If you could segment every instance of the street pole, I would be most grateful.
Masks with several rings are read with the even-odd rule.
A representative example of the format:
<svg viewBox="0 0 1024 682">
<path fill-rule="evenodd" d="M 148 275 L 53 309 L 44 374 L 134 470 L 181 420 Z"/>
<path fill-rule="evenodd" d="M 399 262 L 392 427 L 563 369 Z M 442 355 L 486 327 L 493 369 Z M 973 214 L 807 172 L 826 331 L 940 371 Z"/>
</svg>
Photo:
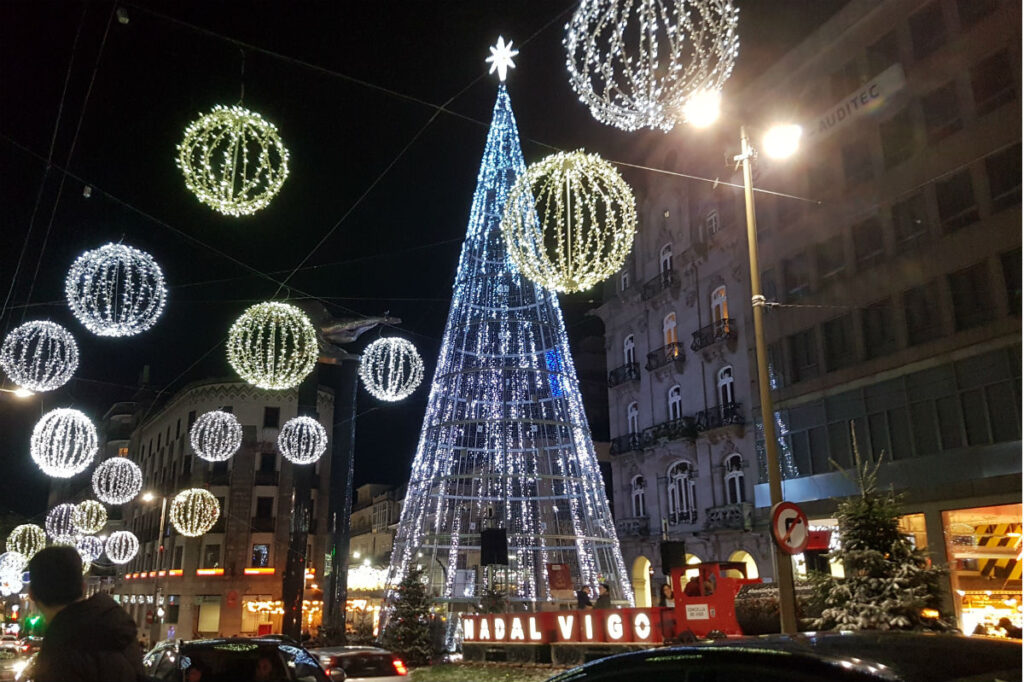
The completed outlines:
<svg viewBox="0 0 1024 682">
<path fill-rule="evenodd" d="M 772 508 L 783 500 L 781 477 L 766 347 L 763 318 L 766 301 L 761 289 L 755 209 L 751 165 L 753 153 L 745 126 L 741 126 L 741 155 L 736 158 L 742 162 L 750 271 L 751 297 L 753 312 L 758 384 L 767 463 L 770 500 Z M 774 550 L 776 579 L 779 590 L 779 604 L 781 633 L 794 635 L 797 631 L 793 570 L 790 555 Z"/>
<path fill-rule="evenodd" d="M 167 495 L 162 495 L 161 512 L 159 525 L 157 565 L 156 575 L 154 578 L 154 606 L 153 610 L 154 618 L 150 633 L 150 641 L 154 646 L 160 639 L 160 631 L 163 620 L 163 616 L 159 615 L 161 611 L 159 585 L 159 574 L 160 570 L 166 570 L 164 563 L 164 556 L 165 552 L 164 541 L 164 536 L 166 517 Z"/>
</svg>

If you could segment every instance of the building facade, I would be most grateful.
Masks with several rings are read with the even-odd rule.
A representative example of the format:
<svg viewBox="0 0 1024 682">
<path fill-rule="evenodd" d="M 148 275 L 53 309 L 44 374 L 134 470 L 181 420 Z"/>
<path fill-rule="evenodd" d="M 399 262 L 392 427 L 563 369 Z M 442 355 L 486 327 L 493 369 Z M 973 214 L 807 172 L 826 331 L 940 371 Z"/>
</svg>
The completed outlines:
<svg viewBox="0 0 1024 682">
<path fill-rule="evenodd" d="M 369 483 L 357 487 L 354 492 L 349 551 L 348 582 L 347 623 L 352 631 L 364 638 L 369 634 L 377 634 L 380 612 L 384 601 L 387 572 L 405 489 L 388 484 Z"/>
</svg>

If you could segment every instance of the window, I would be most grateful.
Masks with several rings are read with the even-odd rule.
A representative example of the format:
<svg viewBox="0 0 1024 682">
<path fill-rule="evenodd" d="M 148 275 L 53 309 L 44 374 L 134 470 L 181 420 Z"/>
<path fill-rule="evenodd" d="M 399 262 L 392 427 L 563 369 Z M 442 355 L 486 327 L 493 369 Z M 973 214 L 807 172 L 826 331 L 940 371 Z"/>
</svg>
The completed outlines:
<svg viewBox="0 0 1024 682">
<path fill-rule="evenodd" d="M 671 244 L 666 244 L 661 248 L 659 257 L 660 267 L 660 272 L 663 274 L 672 271 L 672 248 Z"/>
<path fill-rule="evenodd" d="M 631 486 L 632 510 L 633 517 L 640 518 L 647 516 L 645 493 L 646 484 L 643 476 L 636 476 L 632 479 Z"/>
<path fill-rule="evenodd" d="M 810 277 L 808 263 L 808 257 L 806 252 L 800 252 L 783 261 L 782 267 L 783 271 L 783 284 L 786 291 L 788 300 L 793 300 L 808 295 L 810 291 Z"/>
<path fill-rule="evenodd" d="M 892 206 L 892 216 L 894 235 L 898 253 L 915 252 L 927 235 L 928 225 L 927 209 L 924 194 L 919 192 L 897 203 Z"/>
<path fill-rule="evenodd" d="M 905 108 L 889 119 L 881 123 L 879 128 L 882 144 L 884 161 L 886 169 L 894 167 L 910 158 L 916 151 L 916 143 L 911 115 L 909 108 Z"/>
<path fill-rule="evenodd" d="M 630 284 L 630 279 L 629 272 L 624 270 L 620 276 L 620 291 L 625 292 L 629 288 Z"/>
<path fill-rule="evenodd" d="M 967 329 L 989 321 L 993 318 L 995 312 L 990 291 L 987 264 L 983 261 L 963 270 L 947 275 L 953 303 L 955 321 L 957 330 Z"/>
<path fill-rule="evenodd" d="M 876 215 L 853 226 L 852 233 L 855 259 L 859 270 L 867 269 L 884 258 L 884 247 L 881 223 Z"/>
<path fill-rule="evenodd" d="M 684 461 L 675 464 L 668 470 L 668 494 L 669 522 L 673 524 L 686 523 L 695 523 L 697 519 L 695 471 L 691 463 Z"/>
<path fill-rule="evenodd" d="M 270 544 L 253 544 L 252 547 L 251 561 L 250 563 L 251 567 L 266 567 L 270 566 Z"/>
<path fill-rule="evenodd" d="M 845 268 L 845 256 L 842 235 L 837 235 L 816 246 L 816 256 L 819 278 L 823 280 L 839 276 Z"/>
<path fill-rule="evenodd" d="M 174 548 L 172 564 L 170 569 L 181 570 L 183 567 L 183 560 L 184 546 L 178 546 Z"/>
<path fill-rule="evenodd" d="M 745 494 L 743 468 L 743 461 L 741 455 L 737 454 L 732 454 L 727 457 L 724 464 L 725 472 L 725 477 L 726 499 L 728 504 L 738 504 L 746 501 Z"/>
<path fill-rule="evenodd" d="M 118 456 L 123 457 L 128 457 L 129 453 L 129 448 L 125 447 L 119 447 L 118 450 Z"/>
<path fill-rule="evenodd" d="M 849 188 L 869 180 L 873 177 L 873 170 L 870 150 L 862 141 L 842 146 L 842 157 L 846 186 Z"/>
<path fill-rule="evenodd" d="M 720 219 L 718 211 L 713 209 L 714 210 L 709 211 L 704 220 L 705 230 L 705 234 L 710 237 L 716 234 L 720 229 Z"/>
<path fill-rule="evenodd" d="M 867 52 L 869 70 L 872 77 L 876 76 L 894 64 L 901 61 L 899 51 L 899 44 L 897 32 L 894 30 L 888 33 L 872 45 L 868 47 Z"/>
<path fill-rule="evenodd" d="M 1021 158 L 1022 148 L 1020 143 L 1011 147 L 986 157 L 985 163 L 988 180 L 993 213 L 1021 203 Z"/>
<path fill-rule="evenodd" d="M 671 344 L 678 343 L 678 334 L 677 329 L 676 316 L 674 312 L 672 312 L 665 316 L 663 320 L 663 332 L 664 342 L 666 346 Z"/>
<path fill-rule="evenodd" d="M 932 286 L 927 284 L 904 291 L 903 304 L 905 309 L 908 341 L 911 346 L 929 341 L 941 335 L 941 326 Z"/>
<path fill-rule="evenodd" d="M 639 417 L 639 408 L 637 402 L 631 402 L 627 408 L 627 429 L 629 434 L 638 434 L 640 430 L 638 421 Z"/>
<path fill-rule="evenodd" d="M 921 104 L 924 116 L 926 136 L 929 143 L 934 143 L 962 129 L 963 123 L 960 112 L 955 83 L 952 81 L 921 98 Z"/>
<path fill-rule="evenodd" d="M 856 60 L 851 60 L 840 69 L 832 74 L 830 78 L 831 93 L 833 100 L 840 100 L 854 91 L 864 82 L 861 72 Z"/>
<path fill-rule="evenodd" d="M 256 502 L 255 517 L 265 519 L 273 517 L 273 497 L 257 497 Z"/>
<path fill-rule="evenodd" d="M 264 428 L 278 428 L 280 421 L 280 407 L 272 407 L 266 406 L 264 410 L 263 424 Z"/>
<path fill-rule="evenodd" d="M 623 358 L 625 366 L 635 363 L 635 344 L 633 335 L 628 335 L 623 342 Z"/>
<path fill-rule="evenodd" d="M 971 177 L 968 169 L 964 169 L 946 179 L 936 182 L 936 192 L 940 222 L 945 232 L 952 232 L 978 221 L 978 211 Z"/>
<path fill-rule="evenodd" d="M 711 303 L 712 321 L 718 326 L 729 317 L 728 311 L 727 294 L 726 286 L 719 286 L 711 293 Z"/>
<path fill-rule="evenodd" d="M 722 406 L 726 406 L 735 403 L 733 368 L 730 366 L 726 366 L 718 371 L 717 376 L 718 394 Z"/>
<path fill-rule="evenodd" d="M 918 60 L 925 58 L 945 43 L 946 39 L 946 30 L 940 2 L 936 1 L 927 6 L 913 15 L 908 19 L 914 58 Z"/>
<path fill-rule="evenodd" d="M 826 156 L 814 166 L 810 168 L 808 178 L 808 190 L 812 198 L 820 196 L 831 191 L 835 184 L 835 175 L 831 160 Z M 792 202 L 782 202 L 783 206 L 788 203 L 798 203 L 794 201 Z"/>
<path fill-rule="evenodd" d="M 791 381 L 796 382 L 818 376 L 818 368 L 815 330 L 812 328 L 789 336 L 789 343 L 791 359 Z"/>
<path fill-rule="evenodd" d="M 264 473 L 271 473 L 275 471 L 276 467 L 276 453 L 261 453 L 260 455 L 259 472 Z"/>
<path fill-rule="evenodd" d="M 221 546 L 218 544 L 208 544 L 203 547 L 202 560 L 200 568 L 217 568 L 221 567 L 221 561 L 220 554 Z"/>
<path fill-rule="evenodd" d="M 187 425 L 189 430 L 190 430 L 196 420 L 196 412 L 197 411 L 193 410 L 188 413 Z"/>
<path fill-rule="evenodd" d="M 1013 70 L 1006 50 L 1004 49 L 989 56 L 981 61 L 971 69 L 971 81 L 976 114 L 982 116 L 1015 99 Z"/>
<path fill-rule="evenodd" d="M 181 429 L 181 420 L 182 419 L 178 418 L 176 424 L 175 432 L 175 436 L 176 440 L 180 435 Z"/>
<path fill-rule="evenodd" d="M 1018 248 L 1001 255 L 1002 269 L 1010 315 L 1020 316 L 1022 311 L 1022 250 Z"/>
<path fill-rule="evenodd" d="M 675 384 L 668 392 L 668 419 L 671 421 L 682 419 L 682 406 L 681 387 Z"/>
<path fill-rule="evenodd" d="M 996 9 L 999 3 L 998 0 L 956 0 L 956 4 L 962 30 L 966 30 Z"/>
<path fill-rule="evenodd" d="M 894 350 L 896 346 L 896 340 L 893 325 L 893 309 L 891 299 L 888 298 L 870 305 L 862 311 L 862 322 L 866 354 L 868 359 L 882 356 Z"/>
<path fill-rule="evenodd" d="M 830 372 L 852 364 L 856 359 L 853 338 L 853 330 L 852 319 L 849 314 L 826 322 L 822 326 L 824 346 L 826 371 Z"/>
</svg>

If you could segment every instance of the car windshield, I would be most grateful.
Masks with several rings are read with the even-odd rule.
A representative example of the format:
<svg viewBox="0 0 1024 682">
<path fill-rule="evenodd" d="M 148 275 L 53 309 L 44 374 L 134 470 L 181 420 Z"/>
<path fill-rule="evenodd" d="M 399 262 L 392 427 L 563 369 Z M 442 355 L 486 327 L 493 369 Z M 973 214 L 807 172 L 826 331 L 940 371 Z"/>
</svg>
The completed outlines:
<svg viewBox="0 0 1024 682">
<path fill-rule="evenodd" d="M 373 653 L 364 653 L 350 654 L 337 657 L 335 666 L 343 668 L 348 678 L 361 678 L 391 676 L 397 674 L 393 662 L 393 656 L 389 654 Z"/>
<path fill-rule="evenodd" d="M 203 642 L 183 646 L 180 667 L 184 672 L 184 679 L 188 682 L 323 682 L 328 682 L 328 678 L 313 658 L 300 647 L 281 643 L 262 641 L 227 640 L 220 642 Z"/>
</svg>

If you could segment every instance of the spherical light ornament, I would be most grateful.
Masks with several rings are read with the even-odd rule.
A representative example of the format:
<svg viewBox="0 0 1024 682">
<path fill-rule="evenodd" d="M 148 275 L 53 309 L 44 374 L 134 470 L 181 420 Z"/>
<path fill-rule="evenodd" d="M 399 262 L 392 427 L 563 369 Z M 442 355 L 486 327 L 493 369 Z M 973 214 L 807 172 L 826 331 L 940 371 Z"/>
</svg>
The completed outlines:
<svg viewBox="0 0 1024 682">
<path fill-rule="evenodd" d="M 310 464 L 316 462 L 326 450 L 327 444 L 327 434 L 323 426 L 317 420 L 304 416 L 299 416 L 288 421 L 284 424 L 278 436 L 278 449 L 285 458 L 296 464 Z"/>
<path fill-rule="evenodd" d="M 191 445 L 197 456 L 208 461 L 218 462 L 227 460 L 240 448 L 242 441 L 242 427 L 235 415 L 231 413 L 217 410 L 204 413 L 196 421 L 191 428 L 190 435 Z"/>
<path fill-rule="evenodd" d="M 297 385 L 313 370 L 319 355 L 316 332 L 308 317 L 298 307 L 278 302 L 265 302 L 253 306 L 246 310 L 231 327 L 228 340 L 228 358 L 231 365 L 243 380 L 260 388 L 279 390 L 291 388 Z"/>
<path fill-rule="evenodd" d="M 101 531 L 107 522 L 108 516 L 105 507 L 95 500 L 87 500 L 76 505 L 72 517 L 72 522 L 78 533 L 89 535 Z"/>
<path fill-rule="evenodd" d="M 142 471 L 133 461 L 123 457 L 112 457 L 100 463 L 93 473 L 92 480 L 93 492 L 100 501 L 107 504 L 116 505 L 124 504 L 135 498 L 141 490 L 142 484 Z"/>
<path fill-rule="evenodd" d="M 183 535 L 190 537 L 197 537 L 209 531 L 215 524 L 220 514 L 219 504 L 216 498 L 205 489 L 193 488 L 178 493 L 172 501 L 170 509 L 170 520 L 175 529 Z"/>
<path fill-rule="evenodd" d="M 162 313 L 166 300 L 166 288 L 162 270 L 150 254 L 123 244 L 108 244 L 97 249 L 85 252 L 73 263 L 65 282 L 65 294 L 71 310 L 88 330 L 100 336 L 119 337 L 132 336 L 150 329 Z"/>
<path fill-rule="evenodd" d="M 6 540 L 6 551 L 20 554 L 29 559 L 37 552 L 46 546 L 46 532 L 36 524 L 23 524 L 14 528 Z"/>
<path fill-rule="evenodd" d="M 51 391 L 63 385 L 74 375 L 79 363 L 79 354 L 77 345 L 71 333 L 60 325 L 47 321 L 32 321 L 21 325 L 10 332 L 0 347 L 0 365 L 11 380 L 20 387 L 34 391 Z"/>
<path fill-rule="evenodd" d="M 565 39 L 566 61 L 572 87 L 597 120 L 627 130 L 648 127 L 668 131 L 675 125 L 692 97 L 711 91 L 719 92 L 732 71 L 739 45 L 737 30 L 738 12 L 729 0 L 582 0 L 566 27 Z"/>
<path fill-rule="evenodd" d="M 0 595 L 7 597 L 15 594 L 19 594 L 23 589 L 24 585 L 19 576 L 12 574 L 0 574 Z"/>
<path fill-rule="evenodd" d="M 186 185 L 202 203 L 225 215 L 239 216 L 252 214 L 265 207 L 278 192 L 288 175 L 288 152 L 280 138 L 276 127 L 261 116 L 240 106 L 217 105 L 211 112 L 192 122 L 186 129 L 184 138 L 178 146 L 177 164 L 183 173 Z"/>
<path fill-rule="evenodd" d="M 596 155 L 578 151 L 551 155 L 530 166 L 514 185 L 507 198 L 501 225 L 508 257 L 527 278 L 546 288 L 565 293 L 586 290 L 610 276 L 621 268 L 632 246 L 637 224 L 635 200 L 630 188 L 613 166 Z"/>
<path fill-rule="evenodd" d="M 105 551 L 110 561 L 116 564 L 125 564 L 132 560 L 136 555 L 139 549 L 139 542 L 136 536 L 130 531 L 116 531 L 110 535 L 105 544 Z"/>
<path fill-rule="evenodd" d="M 30 452 L 33 459 L 44 473 L 55 478 L 68 478 L 84 471 L 91 463 L 98 449 L 98 438 L 96 430 L 91 421 L 80 411 L 68 408 L 58 408 L 47 413 L 37 423 L 30 438 Z"/>
<path fill-rule="evenodd" d="M 80 538 L 76 544 L 76 548 L 85 563 L 93 562 L 100 558 L 104 551 L 104 541 L 95 536 L 87 535 Z"/>
<path fill-rule="evenodd" d="M 366 389 L 379 400 L 392 401 L 402 400 L 413 393 L 423 379 L 423 362 L 414 345 L 405 339 L 394 337 L 387 337 L 376 340 L 365 349 L 360 363 L 359 374 Z"/>
<path fill-rule="evenodd" d="M 19 552 L 8 551 L 0 554 L 0 575 L 5 574 L 9 574 L 20 578 L 22 574 L 26 569 L 29 558 Z"/>
<path fill-rule="evenodd" d="M 47 515 L 45 523 L 46 533 L 55 543 L 66 544 L 74 544 L 77 540 L 78 532 L 73 523 L 73 516 L 76 505 L 65 503 L 54 506 Z"/>
</svg>

